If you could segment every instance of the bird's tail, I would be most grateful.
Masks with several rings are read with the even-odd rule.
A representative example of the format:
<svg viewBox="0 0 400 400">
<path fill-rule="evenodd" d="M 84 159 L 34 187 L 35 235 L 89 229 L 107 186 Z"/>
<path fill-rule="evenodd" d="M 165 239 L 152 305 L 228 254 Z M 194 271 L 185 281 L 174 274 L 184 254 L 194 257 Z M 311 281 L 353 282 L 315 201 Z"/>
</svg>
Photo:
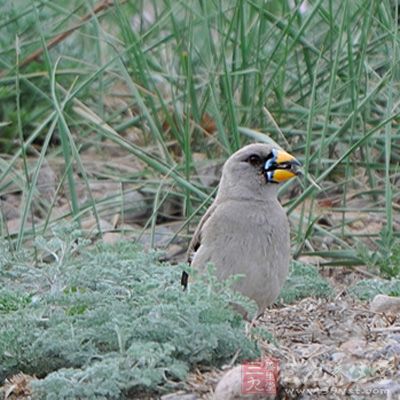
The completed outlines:
<svg viewBox="0 0 400 400">
<path fill-rule="evenodd" d="M 181 285 L 183 286 L 183 290 L 186 290 L 188 285 L 188 282 L 189 274 L 185 271 L 182 272 L 181 281 Z"/>
</svg>

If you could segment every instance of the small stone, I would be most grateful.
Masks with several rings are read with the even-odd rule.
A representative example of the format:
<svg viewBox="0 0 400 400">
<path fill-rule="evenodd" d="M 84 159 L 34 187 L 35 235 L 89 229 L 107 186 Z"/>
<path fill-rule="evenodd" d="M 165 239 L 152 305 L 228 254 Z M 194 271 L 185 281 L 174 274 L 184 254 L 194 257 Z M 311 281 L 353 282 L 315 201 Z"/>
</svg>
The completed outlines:
<svg viewBox="0 0 400 400">
<path fill-rule="evenodd" d="M 223 163 L 219 160 L 212 160 L 206 159 L 204 153 L 194 153 L 193 157 L 195 161 L 195 168 L 197 173 L 197 177 L 200 181 L 203 186 L 209 187 L 213 186 L 218 183 L 221 175 Z"/>
<path fill-rule="evenodd" d="M 52 169 L 47 161 L 44 161 L 41 166 L 38 174 L 36 186 L 40 199 L 44 199 L 48 202 L 51 202 L 56 193 L 57 183 L 57 176 L 53 169 Z"/>
<path fill-rule="evenodd" d="M 399 355 L 400 355 L 400 344 L 394 343 L 392 343 L 387 345 L 381 350 L 382 354 L 386 359 L 390 359 L 391 357 L 395 357 Z"/>
<path fill-rule="evenodd" d="M 260 393 L 256 393 L 258 394 L 251 393 L 251 390 L 247 390 L 244 386 L 244 375 L 245 371 L 243 365 L 238 365 L 232 369 L 227 372 L 221 379 L 217 385 L 214 395 L 213 400 L 238 400 L 242 399 L 251 400 L 263 400 L 267 399 L 271 400 L 276 398 L 276 394 Z M 275 388 L 277 387 L 277 382 L 272 382 Z M 258 379 L 254 379 L 255 383 Z M 259 378 L 256 375 L 255 378 Z"/>
<path fill-rule="evenodd" d="M 380 313 L 391 314 L 400 314 L 400 297 L 395 297 L 379 294 L 378 293 L 370 303 L 370 310 L 374 312 Z"/>
<path fill-rule="evenodd" d="M 9 234 L 13 234 L 18 233 L 19 229 L 20 229 L 21 219 L 19 218 L 14 218 L 16 219 L 11 219 L 7 221 L 7 229 Z"/>
<path fill-rule="evenodd" d="M 21 213 L 20 212 L 21 200 L 21 196 L 17 195 L 9 194 L 5 196 L 3 197 L 5 198 L 0 198 L 0 204 L 2 215 L 5 220 L 9 220 L 16 219 L 20 218 Z"/>
<path fill-rule="evenodd" d="M 184 262 L 186 259 L 186 249 L 181 246 L 176 244 L 171 244 L 173 245 L 168 246 L 164 259 L 168 261 L 179 262 Z"/>
<path fill-rule="evenodd" d="M 174 233 L 169 227 L 161 225 L 157 225 L 153 233 L 149 228 L 139 239 L 139 243 L 141 243 L 145 248 L 149 248 L 153 246 L 157 248 L 164 247 L 168 244 L 170 240 L 174 235 Z"/>
<path fill-rule="evenodd" d="M 122 201 L 124 217 L 124 222 L 134 222 L 143 220 L 147 219 L 149 215 L 149 211 L 151 211 L 151 207 L 147 202 L 146 196 L 137 190 L 125 188 L 123 196 Z M 120 203 L 118 206 L 122 203 L 120 199 Z"/>
<path fill-rule="evenodd" d="M 365 227 L 365 223 L 363 221 L 359 220 L 355 221 L 351 224 L 351 227 L 357 230 L 360 230 L 364 228 Z"/>
<path fill-rule="evenodd" d="M 332 354 L 331 354 L 330 358 L 333 362 L 337 362 L 342 360 L 346 358 L 346 353 L 342 352 L 336 352 Z"/>
<path fill-rule="evenodd" d="M 118 232 L 106 232 L 103 236 L 103 242 L 109 244 L 114 244 L 118 242 L 119 241 L 123 240 L 123 236 Z"/>
<path fill-rule="evenodd" d="M 121 216 L 123 223 L 139 222 L 147 219 L 152 209 L 152 199 L 147 197 L 140 191 L 131 185 L 125 185 L 122 187 L 118 183 L 110 181 L 98 181 L 94 182 L 90 182 L 91 195 L 97 203 L 96 207 L 100 216 L 110 221 L 114 220 L 116 214 Z M 90 200 L 86 188 L 82 187 L 78 196 L 80 205 L 83 205 Z M 149 199 L 150 204 L 147 203 Z"/>
<path fill-rule="evenodd" d="M 394 333 L 392 334 L 391 334 L 387 337 L 390 338 L 390 339 L 395 341 L 399 343 L 400 343 L 400 333 Z"/>
<path fill-rule="evenodd" d="M 98 232 L 98 228 L 97 221 L 94 217 L 90 217 L 82 222 L 82 229 L 86 230 L 92 233 L 96 233 Z M 102 232 L 104 232 L 109 231 L 113 229 L 112 225 L 107 221 L 103 219 L 100 219 L 99 222 L 100 228 Z"/>
<path fill-rule="evenodd" d="M 365 355 L 366 347 L 366 341 L 362 339 L 354 337 L 343 343 L 340 347 L 341 350 L 346 353 L 352 355 L 361 357 Z"/>
<path fill-rule="evenodd" d="M 160 400 L 197 400 L 198 398 L 198 396 L 196 394 L 180 392 L 175 392 L 177 393 L 172 393 L 165 395 L 162 396 Z"/>
</svg>

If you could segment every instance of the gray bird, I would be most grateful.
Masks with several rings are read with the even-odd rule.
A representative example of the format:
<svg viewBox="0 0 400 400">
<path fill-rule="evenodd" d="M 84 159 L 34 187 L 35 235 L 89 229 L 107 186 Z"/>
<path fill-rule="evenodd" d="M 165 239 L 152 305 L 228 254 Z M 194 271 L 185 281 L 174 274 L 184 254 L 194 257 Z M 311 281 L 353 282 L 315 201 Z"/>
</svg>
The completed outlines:
<svg viewBox="0 0 400 400">
<path fill-rule="evenodd" d="M 219 279 L 224 280 L 235 274 L 244 274 L 243 278 L 232 287 L 257 303 L 260 315 L 276 299 L 287 276 L 290 258 L 290 250 L 289 223 L 285 212 L 277 199 L 278 184 L 300 174 L 300 163 L 291 155 L 276 146 L 262 143 L 249 144 L 236 152 L 225 162 L 216 198 L 200 221 L 188 249 L 189 264 L 196 269 L 204 271 L 209 262 L 216 266 L 216 274 Z M 181 284 L 186 288 L 188 281 L 188 274 L 183 271 Z"/>
</svg>

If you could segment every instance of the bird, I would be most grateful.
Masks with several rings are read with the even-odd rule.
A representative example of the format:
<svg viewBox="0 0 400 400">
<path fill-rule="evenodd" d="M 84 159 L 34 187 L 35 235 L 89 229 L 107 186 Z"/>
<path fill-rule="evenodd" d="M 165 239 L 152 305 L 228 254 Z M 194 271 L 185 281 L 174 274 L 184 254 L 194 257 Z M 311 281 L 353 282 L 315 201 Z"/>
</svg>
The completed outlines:
<svg viewBox="0 0 400 400">
<path fill-rule="evenodd" d="M 233 284 L 233 289 L 254 300 L 258 307 L 258 316 L 262 315 L 267 307 L 276 300 L 288 274 L 290 259 L 290 232 L 288 219 L 285 211 L 278 200 L 278 190 L 279 184 L 301 174 L 301 163 L 293 156 L 277 145 L 266 143 L 252 143 L 240 149 L 229 157 L 223 167 L 216 197 L 198 224 L 188 248 L 188 262 L 193 270 L 206 271 L 208 263 L 215 265 L 215 274 L 219 280 L 225 280 L 234 275 L 240 274 L 244 276 Z M 189 274 L 184 270 L 181 277 L 181 283 L 185 290 L 189 283 Z"/>
</svg>

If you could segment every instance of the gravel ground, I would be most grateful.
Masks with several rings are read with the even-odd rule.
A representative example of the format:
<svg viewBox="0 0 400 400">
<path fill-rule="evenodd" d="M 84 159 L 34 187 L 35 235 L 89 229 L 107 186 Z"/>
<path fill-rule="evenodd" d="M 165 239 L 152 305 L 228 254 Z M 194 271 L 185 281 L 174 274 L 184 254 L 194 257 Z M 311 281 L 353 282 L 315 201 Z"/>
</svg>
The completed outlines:
<svg viewBox="0 0 400 400">
<path fill-rule="evenodd" d="M 331 280 L 337 293 L 336 297 L 329 299 L 306 298 L 294 304 L 270 309 L 264 315 L 257 323 L 258 328 L 264 329 L 273 335 L 274 340 L 268 341 L 262 340 L 264 359 L 276 359 L 279 366 L 279 373 L 278 398 L 287 399 L 344 399 L 400 399 L 400 318 L 394 315 L 372 312 L 369 307 L 369 303 L 356 300 L 346 293 L 345 288 L 349 280 L 357 279 L 354 274 L 340 273 Z M 232 366 L 228 366 L 222 370 L 193 373 L 188 381 L 188 391 L 192 393 L 193 398 L 212 399 L 216 384 Z M 178 394 L 171 399 L 186 399 Z"/>
</svg>

